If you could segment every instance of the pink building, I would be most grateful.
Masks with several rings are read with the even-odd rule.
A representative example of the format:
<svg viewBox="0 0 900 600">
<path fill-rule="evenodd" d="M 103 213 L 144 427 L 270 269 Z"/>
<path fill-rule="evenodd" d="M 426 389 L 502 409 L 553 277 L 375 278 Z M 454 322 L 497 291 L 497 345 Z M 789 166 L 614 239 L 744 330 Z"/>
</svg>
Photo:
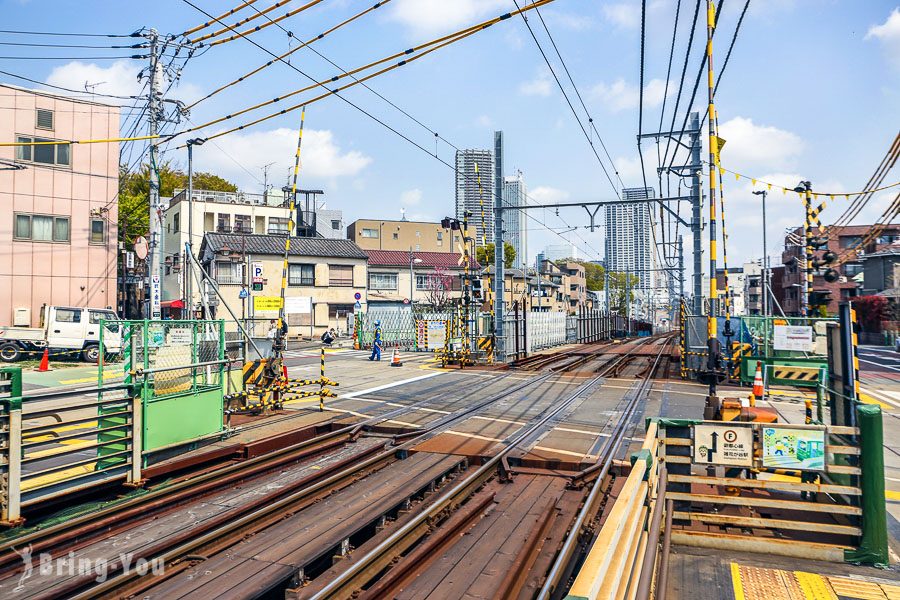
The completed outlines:
<svg viewBox="0 0 900 600">
<path fill-rule="evenodd" d="M 116 306 L 117 282 L 117 204 L 119 143 L 78 144 L 0 147 L 0 325 L 39 326 L 41 307 L 46 304 L 104 308 Z M 119 107 L 0 84 L 0 142 L 106 139 L 119 137 Z"/>
</svg>

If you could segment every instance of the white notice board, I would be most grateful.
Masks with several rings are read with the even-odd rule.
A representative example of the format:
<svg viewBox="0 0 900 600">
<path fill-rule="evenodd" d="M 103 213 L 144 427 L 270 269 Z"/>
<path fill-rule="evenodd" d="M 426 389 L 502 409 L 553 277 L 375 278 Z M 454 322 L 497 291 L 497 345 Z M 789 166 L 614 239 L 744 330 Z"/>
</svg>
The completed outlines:
<svg viewBox="0 0 900 600">
<path fill-rule="evenodd" d="M 295 296 L 285 297 L 285 314 L 308 314 L 312 312 L 312 297 Z"/>
<path fill-rule="evenodd" d="M 813 350 L 813 328 L 810 326 L 796 326 L 774 325 L 774 350 L 788 350 L 809 352 Z"/>
<path fill-rule="evenodd" d="M 753 466 L 753 433 L 751 427 L 739 427 L 727 425 L 701 425 L 694 425 L 693 456 L 693 462 L 697 464 L 705 464 L 728 465 L 748 467 Z"/>
</svg>

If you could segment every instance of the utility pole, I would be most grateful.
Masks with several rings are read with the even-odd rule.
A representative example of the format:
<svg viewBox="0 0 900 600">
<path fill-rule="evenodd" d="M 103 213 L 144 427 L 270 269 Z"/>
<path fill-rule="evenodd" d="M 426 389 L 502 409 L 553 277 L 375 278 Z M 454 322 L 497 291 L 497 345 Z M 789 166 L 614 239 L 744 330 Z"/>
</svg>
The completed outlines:
<svg viewBox="0 0 900 600">
<path fill-rule="evenodd" d="M 158 166 L 158 150 L 155 140 L 151 139 L 149 151 L 150 168 L 149 185 L 149 202 L 150 262 L 149 266 L 150 288 L 150 301 L 148 305 L 148 319 L 161 319 L 161 283 L 163 246 Z M 148 113 L 149 123 L 149 136 L 155 136 L 158 132 L 158 122 L 160 114 L 160 75 L 158 49 L 158 32 L 153 28 L 146 34 L 150 42 L 149 101 Z"/>
<path fill-rule="evenodd" d="M 762 312 L 763 316 L 768 316 L 768 292 L 767 288 L 768 276 L 767 233 L 766 216 L 766 208 L 767 190 L 759 190 L 751 192 L 755 195 L 762 197 L 762 228 L 763 254 L 761 263 L 762 271 L 761 278 L 763 291 L 762 302 Z"/>
<path fill-rule="evenodd" d="M 707 37 L 708 105 L 707 117 L 709 136 L 709 264 L 710 285 L 709 290 L 709 309 L 707 317 L 707 375 L 709 388 L 703 419 L 710 420 L 715 419 L 719 411 L 719 402 L 717 397 L 718 367 L 720 352 L 720 344 L 718 338 L 716 310 L 717 310 L 717 283 L 716 274 L 717 242 L 716 233 L 717 223 L 716 198 L 718 159 L 718 139 L 715 133 L 714 79 L 713 56 L 713 37 L 715 26 L 715 11 L 713 0 L 707 0 Z"/>
<path fill-rule="evenodd" d="M 271 166 L 275 164 L 274 161 L 263 166 L 262 168 L 264 176 L 264 190 L 263 195 L 264 201 L 264 205 L 268 205 L 268 193 L 269 189 L 268 180 L 268 172 Z"/>
<path fill-rule="evenodd" d="M 494 163 L 495 175 L 494 224 L 495 261 L 494 300 L 494 324 L 495 356 L 501 361 L 505 362 L 504 317 L 504 259 L 503 214 L 503 131 L 494 131 Z"/>
</svg>

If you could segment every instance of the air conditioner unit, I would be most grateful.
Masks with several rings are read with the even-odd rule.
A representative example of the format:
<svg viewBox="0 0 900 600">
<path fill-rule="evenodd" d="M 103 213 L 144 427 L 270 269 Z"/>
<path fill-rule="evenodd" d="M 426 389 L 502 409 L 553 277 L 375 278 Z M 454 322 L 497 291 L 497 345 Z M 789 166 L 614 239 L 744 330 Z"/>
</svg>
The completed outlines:
<svg viewBox="0 0 900 600">
<path fill-rule="evenodd" d="M 15 309 L 14 314 L 14 321 L 13 325 L 19 327 L 30 327 L 31 323 L 30 312 L 30 308 L 19 307 Z"/>
</svg>

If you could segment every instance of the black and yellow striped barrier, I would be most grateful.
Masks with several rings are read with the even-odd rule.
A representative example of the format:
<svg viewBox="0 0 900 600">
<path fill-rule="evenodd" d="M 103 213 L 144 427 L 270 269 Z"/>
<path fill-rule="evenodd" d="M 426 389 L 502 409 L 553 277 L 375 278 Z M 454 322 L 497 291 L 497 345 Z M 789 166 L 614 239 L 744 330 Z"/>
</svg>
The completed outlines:
<svg viewBox="0 0 900 600">
<path fill-rule="evenodd" d="M 773 365 L 772 370 L 773 378 L 782 381 L 792 381 L 808 383 L 815 383 L 819 381 L 820 367 L 808 367 L 792 365 Z"/>
</svg>

